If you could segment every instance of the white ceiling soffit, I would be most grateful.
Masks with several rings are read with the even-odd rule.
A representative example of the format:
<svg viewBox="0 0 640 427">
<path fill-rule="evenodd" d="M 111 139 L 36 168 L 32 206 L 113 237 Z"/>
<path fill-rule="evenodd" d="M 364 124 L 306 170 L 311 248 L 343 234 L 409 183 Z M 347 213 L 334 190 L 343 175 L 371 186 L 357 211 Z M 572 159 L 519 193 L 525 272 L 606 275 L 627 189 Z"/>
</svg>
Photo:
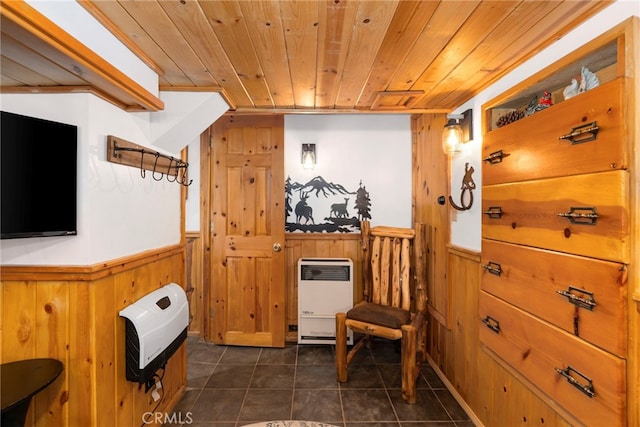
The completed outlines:
<svg viewBox="0 0 640 427">
<path fill-rule="evenodd" d="M 165 105 L 164 110 L 150 113 L 151 138 L 153 145 L 168 151 L 177 156 L 183 148 L 198 138 L 201 133 L 205 130 L 230 108 L 218 92 L 161 92 L 160 97 Z"/>
</svg>

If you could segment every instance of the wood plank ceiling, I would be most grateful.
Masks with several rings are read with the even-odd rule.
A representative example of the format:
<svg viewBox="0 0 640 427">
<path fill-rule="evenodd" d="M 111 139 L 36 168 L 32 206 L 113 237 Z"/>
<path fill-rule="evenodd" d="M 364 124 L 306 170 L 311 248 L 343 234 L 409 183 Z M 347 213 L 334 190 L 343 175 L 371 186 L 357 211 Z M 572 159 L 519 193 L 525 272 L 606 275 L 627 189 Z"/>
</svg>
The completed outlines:
<svg viewBox="0 0 640 427">
<path fill-rule="evenodd" d="M 193 0 L 102 1 L 80 0 L 82 5 L 154 69 L 159 72 L 161 90 L 219 90 L 237 111 L 435 111 L 445 112 L 459 106 L 515 67 L 609 4 L 609 1 L 518 1 L 477 1 L 321 0 L 235 0 L 231 1 Z M 56 73 L 33 69 L 27 64 L 14 64 L 15 58 L 5 54 L 3 49 L 2 87 L 31 86 L 45 87 L 88 84 L 63 78 Z M 24 66 L 32 72 L 5 74 L 5 60 L 14 70 Z"/>
</svg>

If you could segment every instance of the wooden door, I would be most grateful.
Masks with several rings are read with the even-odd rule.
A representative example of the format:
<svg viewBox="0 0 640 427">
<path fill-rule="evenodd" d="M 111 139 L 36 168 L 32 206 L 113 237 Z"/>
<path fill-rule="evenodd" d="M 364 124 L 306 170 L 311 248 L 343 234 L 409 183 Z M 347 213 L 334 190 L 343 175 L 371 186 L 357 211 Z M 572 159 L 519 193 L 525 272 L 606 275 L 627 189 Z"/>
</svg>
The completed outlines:
<svg viewBox="0 0 640 427">
<path fill-rule="evenodd" d="M 283 149 L 284 129 L 282 116 L 245 116 L 229 115 L 221 118 L 214 124 L 211 172 L 211 240 L 212 244 L 209 334 L 213 342 L 220 344 L 252 346 L 283 347 L 285 334 L 285 309 L 284 202 L 284 158 Z"/>
</svg>

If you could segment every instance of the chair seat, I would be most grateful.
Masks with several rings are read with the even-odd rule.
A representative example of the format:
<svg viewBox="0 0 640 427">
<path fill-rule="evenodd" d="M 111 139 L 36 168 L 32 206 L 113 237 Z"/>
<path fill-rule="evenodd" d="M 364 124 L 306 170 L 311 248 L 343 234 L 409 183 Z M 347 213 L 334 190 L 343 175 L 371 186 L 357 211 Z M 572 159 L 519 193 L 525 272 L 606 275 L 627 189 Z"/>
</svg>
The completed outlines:
<svg viewBox="0 0 640 427">
<path fill-rule="evenodd" d="M 394 329 L 399 329 L 410 322 L 411 318 L 411 313 L 401 308 L 387 306 L 379 304 L 367 302 L 363 302 L 350 309 L 346 314 L 346 318 Z"/>
</svg>

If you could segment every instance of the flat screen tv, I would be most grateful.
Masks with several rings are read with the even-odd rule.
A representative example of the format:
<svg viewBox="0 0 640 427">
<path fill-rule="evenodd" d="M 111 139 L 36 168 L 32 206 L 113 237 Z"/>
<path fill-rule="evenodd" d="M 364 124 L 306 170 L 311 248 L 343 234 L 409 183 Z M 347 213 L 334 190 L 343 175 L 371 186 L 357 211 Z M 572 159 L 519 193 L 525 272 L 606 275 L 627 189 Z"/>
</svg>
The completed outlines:
<svg viewBox="0 0 640 427">
<path fill-rule="evenodd" d="M 0 114 L 0 232 L 1 239 L 77 235 L 77 126 L 20 115 L 3 111 Z"/>
</svg>

